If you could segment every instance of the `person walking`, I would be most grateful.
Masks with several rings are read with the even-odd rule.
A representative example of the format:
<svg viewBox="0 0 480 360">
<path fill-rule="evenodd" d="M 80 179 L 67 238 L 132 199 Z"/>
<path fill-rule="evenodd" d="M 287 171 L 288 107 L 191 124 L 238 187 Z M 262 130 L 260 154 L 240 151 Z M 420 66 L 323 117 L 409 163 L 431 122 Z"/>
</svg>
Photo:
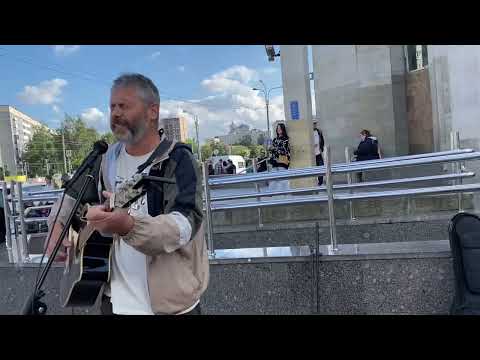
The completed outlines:
<svg viewBox="0 0 480 360">
<path fill-rule="evenodd" d="M 226 167 L 227 174 L 231 174 L 232 175 L 236 174 L 236 167 L 233 162 L 232 160 L 228 159 L 227 162 L 227 169 Z"/>
<path fill-rule="evenodd" d="M 314 146 L 316 165 L 319 166 L 323 166 L 324 164 L 323 156 L 324 146 L 325 143 L 322 131 L 317 127 L 317 121 L 314 121 L 313 125 L 314 135 Z M 318 176 L 318 186 L 321 186 L 323 183 L 323 176 Z"/>
<path fill-rule="evenodd" d="M 215 175 L 219 175 L 223 174 L 223 160 L 221 159 L 219 159 L 217 163 L 215 165 Z"/>
<path fill-rule="evenodd" d="M 211 161 L 209 161 L 208 164 L 208 172 L 209 176 L 215 175 L 215 173 L 214 168 Z"/>
<path fill-rule="evenodd" d="M 360 133 L 360 142 L 357 149 L 354 153 L 356 157 L 356 161 L 365 161 L 379 159 L 380 157 L 379 151 L 378 142 L 377 138 L 372 136 L 369 130 L 364 129 Z M 358 172 L 357 175 L 358 182 L 363 182 L 363 172 Z"/>
</svg>

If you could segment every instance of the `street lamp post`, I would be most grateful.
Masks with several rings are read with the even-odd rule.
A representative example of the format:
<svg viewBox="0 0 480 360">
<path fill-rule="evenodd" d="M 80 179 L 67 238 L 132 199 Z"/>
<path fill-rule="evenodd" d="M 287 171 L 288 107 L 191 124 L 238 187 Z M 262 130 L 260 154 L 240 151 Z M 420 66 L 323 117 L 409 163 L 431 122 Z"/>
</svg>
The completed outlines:
<svg viewBox="0 0 480 360">
<path fill-rule="evenodd" d="M 270 93 L 272 90 L 282 88 L 282 86 L 279 86 L 268 89 L 263 80 L 259 80 L 259 81 L 262 85 L 263 89 L 255 88 L 251 89 L 255 91 L 263 92 L 265 100 L 266 111 L 267 125 L 267 137 L 269 141 L 271 138 L 270 124 L 269 115 L 269 103 Z"/>
<path fill-rule="evenodd" d="M 195 124 L 196 134 L 197 148 L 197 152 L 198 158 L 200 162 L 202 161 L 201 156 L 200 146 L 199 141 L 199 137 L 198 120 L 198 116 L 195 115 Z"/>
<path fill-rule="evenodd" d="M 200 162 L 202 161 L 201 156 L 199 140 L 198 120 L 198 116 L 189 112 L 185 110 L 183 110 L 183 112 L 191 115 L 194 117 L 194 121 L 196 133 L 197 152 L 198 159 Z"/>
</svg>

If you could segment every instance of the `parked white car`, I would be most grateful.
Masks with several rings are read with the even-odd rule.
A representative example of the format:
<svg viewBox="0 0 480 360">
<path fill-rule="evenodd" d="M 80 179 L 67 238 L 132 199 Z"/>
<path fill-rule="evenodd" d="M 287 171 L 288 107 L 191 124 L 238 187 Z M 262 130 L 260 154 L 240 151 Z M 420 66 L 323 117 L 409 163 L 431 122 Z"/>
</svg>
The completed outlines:
<svg viewBox="0 0 480 360">
<path fill-rule="evenodd" d="M 223 161 L 231 160 L 232 161 L 236 168 L 236 172 L 237 174 L 243 171 L 245 174 L 245 160 L 242 156 L 238 155 L 224 155 L 222 156 L 213 156 L 208 160 L 212 161 L 212 164 L 214 168 L 217 163 L 220 159 Z"/>
</svg>

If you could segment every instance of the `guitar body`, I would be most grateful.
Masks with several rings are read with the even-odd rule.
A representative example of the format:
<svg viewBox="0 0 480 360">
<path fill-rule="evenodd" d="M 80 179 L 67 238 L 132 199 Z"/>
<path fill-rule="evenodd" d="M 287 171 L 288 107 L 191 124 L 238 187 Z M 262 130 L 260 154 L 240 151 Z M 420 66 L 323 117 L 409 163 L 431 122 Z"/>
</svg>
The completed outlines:
<svg viewBox="0 0 480 360">
<path fill-rule="evenodd" d="M 63 307 L 72 307 L 93 306 L 99 295 L 103 290 L 104 285 L 109 281 L 110 267 L 110 256 L 113 238 L 109 237 L 105 237 L 96 231 L 90 231 L 91 234 L 85 242 L 76 241 L 69 249 L 68 258 L 60 286 L 60 301 Z"/>
</svg>

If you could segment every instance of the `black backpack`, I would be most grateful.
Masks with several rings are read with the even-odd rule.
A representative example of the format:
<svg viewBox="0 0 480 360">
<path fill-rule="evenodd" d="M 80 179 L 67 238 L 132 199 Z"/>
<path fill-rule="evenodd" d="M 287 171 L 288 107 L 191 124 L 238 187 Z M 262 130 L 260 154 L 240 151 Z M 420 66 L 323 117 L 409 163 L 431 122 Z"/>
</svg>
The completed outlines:
<svg viewBox="0 0 480 360">
<path fill-rule="evenodd" d="M 459 213 L 452 218 L 449 227 L 449 238 L 453 261 L 453 266 L 455 278 L 455 292 L 454 299 L 450 311 L 450 315 L 480 315 L 480 218 L 475 215 L 467 213 Z"/>
</svg>

